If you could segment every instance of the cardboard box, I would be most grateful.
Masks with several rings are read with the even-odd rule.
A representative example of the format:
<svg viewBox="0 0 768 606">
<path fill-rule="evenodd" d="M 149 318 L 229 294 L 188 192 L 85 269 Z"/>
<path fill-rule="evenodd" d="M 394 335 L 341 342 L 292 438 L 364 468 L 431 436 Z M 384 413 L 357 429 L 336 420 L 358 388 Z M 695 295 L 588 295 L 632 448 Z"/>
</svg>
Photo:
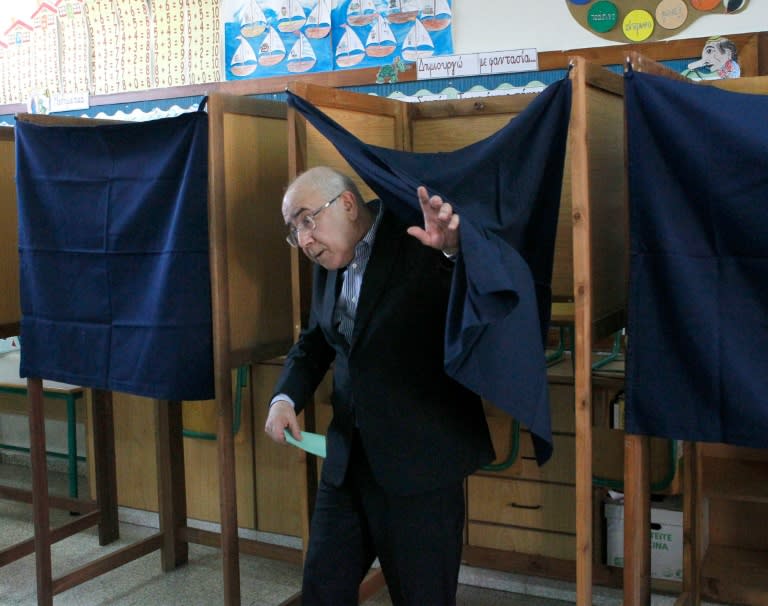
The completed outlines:
<svg viewBox="0 0 768 606">
<path fill-rule="evenodd" d="M 667 498 L 661 502 L 653 502 L 651 510 L 651 578 L 682 581 L 682 549 L 683 543 L 682 514 L 680 498 Z M 623 567 L 624 561 L 623 545 L 624 531 L 624 507 L 622 502 L 608 501 L 605 505 L 606 533 L 606 564 L 610 566 Z"/>
</svg>

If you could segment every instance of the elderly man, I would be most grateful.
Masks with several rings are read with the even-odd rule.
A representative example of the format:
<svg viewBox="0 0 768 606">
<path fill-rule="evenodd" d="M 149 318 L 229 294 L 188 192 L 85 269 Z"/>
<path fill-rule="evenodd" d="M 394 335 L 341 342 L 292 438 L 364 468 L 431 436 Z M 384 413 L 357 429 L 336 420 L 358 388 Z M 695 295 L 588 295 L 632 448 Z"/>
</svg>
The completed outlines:
<svg viewBox="0 0 768 606">
<path fill-rule="evenodd" d="M 271 404 L 265 430 L 275 442 L 285 443 L 285 429 L 300 439 L 296 415 L 305 407 L 328 369 L 333 365 L 333 417 L 327 432 L 327 450 L 311 526 L 302 592 L 304 604 L 356 605 L 359 585 L 375 558 L 379 559 L 394 605 L 443 606 L 455 603 L 465 518 L 463 478 L 495 457 L 480 399 L 447 376 L 443 369 L 443 345 L 446 310 L 453 265 L 451 258 L 458 250 L 459 216 L 438 196 L 430 196 L 422 186 L 416 192 L 424 214 L 424 227 L 406 226 L 376 200 L 366 205 L 352 179 L 332 169 L 318 166 L 299 176 L 286 191 L 281 209 L 288 229 L 288 243 L 299 248 L 315 263 L 310 322 L 289 352 Z"/>
</svg>

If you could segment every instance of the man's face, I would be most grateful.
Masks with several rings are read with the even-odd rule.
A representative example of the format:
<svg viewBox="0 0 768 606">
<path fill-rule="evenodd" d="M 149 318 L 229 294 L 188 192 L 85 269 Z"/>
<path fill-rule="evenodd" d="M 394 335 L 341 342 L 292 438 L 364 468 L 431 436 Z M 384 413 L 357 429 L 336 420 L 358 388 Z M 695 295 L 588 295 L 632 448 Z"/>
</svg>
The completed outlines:
<svg viewBox="0 0 768 606">
<path fill-rule="evenodd" d="M 287 194 L 283 202 L 283 215 L 287 228 L 295 227 L 298 246 L 311 260 L 330 270 L 338 269 L 344 267 L 352 260 L 358 239 L 354 227 L 354 220 L 356 216 L 356 208 L 350 192 L 343 192 L 331 200 L 321 199 L 317 193 L 297 191 Z"/>
</svg>

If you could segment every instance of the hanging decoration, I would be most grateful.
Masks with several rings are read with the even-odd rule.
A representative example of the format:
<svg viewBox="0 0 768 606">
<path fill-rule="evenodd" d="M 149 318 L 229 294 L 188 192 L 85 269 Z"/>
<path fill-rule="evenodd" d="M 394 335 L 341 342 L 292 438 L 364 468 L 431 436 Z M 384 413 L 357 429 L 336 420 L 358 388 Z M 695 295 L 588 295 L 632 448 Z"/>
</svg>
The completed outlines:
<svg viewBox="0 0 768 606">
<path fill-rule="evenodd" d="M 227 80 L 246 79 L 305 72 L 370 67 L 381 67 L 387 74 L 381 78 L 390 80 L 408 64 L 433 56 L 450 54 L 452 50 L 452 0 L 224 0 L 222 14 L 224 37 L 224 75 Z"/>
<path fill-rule="evenodd" d="M 698 19 L 710 15 L 722 15 L 742 12 L 747 8 L 749 0 L 564 0 L 571 14 L 577 22 L 590 32 L 602 38 L 618 42 L 632 43 L 661 40 L 680 33 Z"/>
</svg>

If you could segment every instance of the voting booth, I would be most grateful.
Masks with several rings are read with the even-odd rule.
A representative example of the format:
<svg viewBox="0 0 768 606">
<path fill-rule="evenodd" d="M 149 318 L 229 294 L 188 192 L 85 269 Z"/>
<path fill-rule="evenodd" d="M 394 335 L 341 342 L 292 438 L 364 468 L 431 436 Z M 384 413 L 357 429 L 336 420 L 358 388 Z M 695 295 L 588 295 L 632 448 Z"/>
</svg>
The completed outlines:
<svg viewBox="0 0 768 606">
<path fill-rule="evenodd" d="M 282 188 L 287 180 L 286 125 L 284 105 L 222 94 L 208 98 L 207 134 L 204 143 L 208 175 L 201 194 L 207 199 L 202 218 L 207 225 L 206 267 L 210 271 L 209 289 L 185 294 L 204 297 L 203 304 L 210 306 L 211 374 L 215 394 L 210 404 L 216 408 L 215 455 L 211 462 L 217 471 L 221 532 L 206 531 L 187 527 L 182 406 L 181 400 L 154 399 L 152 412 L 136 407 L 148 433 L 157 434 L 155 462 L 160 532 L 55 579 L 51 567 L 51 544 L 62 535 L 48 526 L 48 509 L 56 500 L 49 497 L 45 469 L 45 436 L 41 413 L 41 377 L 29 377 L 33 481 L 38 604 L 50 604 L 55 594 L 152 551 L 161 549 L 163 570 L 168 570 L 186 561 L 188 542 L 221 546 L 225 604 L 240 604 L 239 550 L 297 560 L 301 554 L 291 555 L 286 548 L 238 539 L 233 418 L 233 370 L 283 353 L 290 344 L 292 327 L 289 312 L 290 290 L 280 286 L 289 270 L 289 252 L 281 244 L 284 230 L 279 211 Z M 95 469 L 97 501 L 88 511 L 109 511 L 109 534 L 100 538 L 106 544 L 117 537 L 117 501 L 112 390 L 93 389 L 93 462 Z M 54 129 L 87 125 L 97 128 L 101 121 L 40 116 L 19 116 L 19 120 Z M 80 518 L 78 530 L 99 522 L 97 514 Z M 246 480 L 241 486 L 251 488 Z M 125 394 L 115 393 L 116 400 Z"/>
<path fill-rule="evenodd" d="M 622 227 L 626 222 L 622 77 L 577 58 L 570 75 L 573 91 L 568 147 L 557 228 L 552 285 L 552 324 L 575 325 L 575 436 L 575 495 L 576 517 L 565 528 L 575 528 L 575 569 L 579 604 L 591 604 L 593 550 L 592 423 L 592 364 L 594 344 L 624 327 L 626 302 L 626 235 Z M 526 108 L 537 95 L 523 94 L 477 99 L 428 102 L 408 104 L 308 85 L 295 85 L 290 89 L 368 144 L 416 152 L 446 151 L 461 148 L 496 132 Z M 354 175 L 354 171 L 327 139 L 293 111 L 289 115 L 294 152 L 291 157 L 292 175 L 322 163 Z M 295 323 L 301 324 L 307 313 L 308 269 L 296 256 L 294 270 Z M 318 429 L 328 422 L 329 407 L 323 405 L 325 396 L 319 392 L 316 409 Z M 483 564 L 487 559 L 484 552 L 469 546 L 467 552 Z M 372 193 L 358 177 L 357 183 L 366 198 Z M 474 482 L 479 491 L 488 480 L 482 478 Z M 489 420 L 493 429 L 498 420 L 492 413 Z M 470 538 L 474 528 L 470 519 Z"/>
<path fill-rule="evenodd" d="M 745 421 L 755 415 L 754 403 L 747 398 L 736 405 L 736 426 L 713 440 L 710 428 L 706 429 L 701 441 L 693 441 L 703 430 L 691 422 L 686 430 L 683 461 L 683 583 L 677 606 L 696 605 L 706 599 L 727 603 L 762 604 L 768 594 L 765 575 L 768 539 L 762 521 L 766 513 L 766 474 L 768 470 L 768 450 L 757 445 L 765 433 L 750 434 L 760 423 Z M 647 436 L 631 434 L 625 444 L 632 454 L 626 461 L 625 476 L 639 479 L 628 483 L 627 496 L 635 511 L 630 519 L 629 509 L 625 511 L 625 525 L 631 522 L 634 528 L 625 531 L 624 564 L 636 570 L 635 583 L 629 593 L 625 584 L 625 604 L 645 604 L 650 592 L 648 575 L 639 576 L 649 570 L 650 546 L 639 538 L 643 533 L 634 531 L 648 522 L 649 503 L 647 486 L 639 480 L 648 474 Z M 685 82 L 680 76 L 638 53 L 629 53 L 628 62 L 635 72 L 657 77 L 660 88 L 671 89 L 670 85 L 679 81 L 689 101 L 677 99 L 674 111 L 684 117 L 680 126 L 692 128 L 700 116 L 692 107 L 697 98 L 694 87 L 702 86 L 702 97 L 711 98 L 709 87 L 750 95 L 768 95 L 768 77 L 752 77 L 696 83 Z M 733 226 L 742 225 L 749 234 L 754 222 L 743 223 L 746 213 L 762 208 L 763 196 L 757 200 L 746 198 L 733 211 L 731 199 L 716 198 L 722 190 L 713 187 L 711 218 L 730 210 L 733 214 Z M 749 364 L 739 364 L 737 376 L 731 367 L 723 367 L 724 388 L 737 387 L 735 378 L 759 385 L 759 377 L 750 382 Z M 731 314 L 736 327 L 726 331 L 710 326 L 724 342 L 744 342 L 733 331 L 738 331 L 745 314 Z M 709 170 L 687 161 L 686 178 L 705 179 Z M 747 180 L 752 181 L 752 169 L 738 162 L 734 166 L 735 176 L 726 183 L 739 183 L 738 170 L 746 170 Z M 655 182 L 649 179 L 647 194 L 668 197 Z M 709 132 L 734 141 L 733 135 L 712 124 Z M 760 245 L 762 233 L 756 232 L 743 245 Z M 748 135 L 752 140 L 759 138 L 762 126 L 756 123 Z M 753 325 L 746 330 L 752 335 L 761 335 L 762 325 Z M 746 123 L 755 118 L 754 112 L 742 112 L 740 118 Z M 748 305 L 752 295 L 750 291 L 736 294 Z M 709 147 L 698 155 L 717 155 L 717 149 Z M 707 222 L 686 227 L 692 230 L 706 228 Z M 744 345 L 735 355 L 748 355 L 749 347 Z M 747 284 L 752 273 L 745 271 L 743 284 Z M 701 380 L 713 372 L 702 368 Z M 744 186 L 743 193 L 748 197 L 754 190 Z M 734 406 L 728 399 L 723 398 L 720 405 Z M 713 420 L 729 419 L 727 411 Z M 751 100 L 731 98 L 732 104 Z M 687 234 L 689 241 L 696 242 L 696 235 Z M 699 301 L 688 300 L 691 306 L 699 306 Z M 732 254 L 737 260 L 741 250 Z"/>
</svg>

